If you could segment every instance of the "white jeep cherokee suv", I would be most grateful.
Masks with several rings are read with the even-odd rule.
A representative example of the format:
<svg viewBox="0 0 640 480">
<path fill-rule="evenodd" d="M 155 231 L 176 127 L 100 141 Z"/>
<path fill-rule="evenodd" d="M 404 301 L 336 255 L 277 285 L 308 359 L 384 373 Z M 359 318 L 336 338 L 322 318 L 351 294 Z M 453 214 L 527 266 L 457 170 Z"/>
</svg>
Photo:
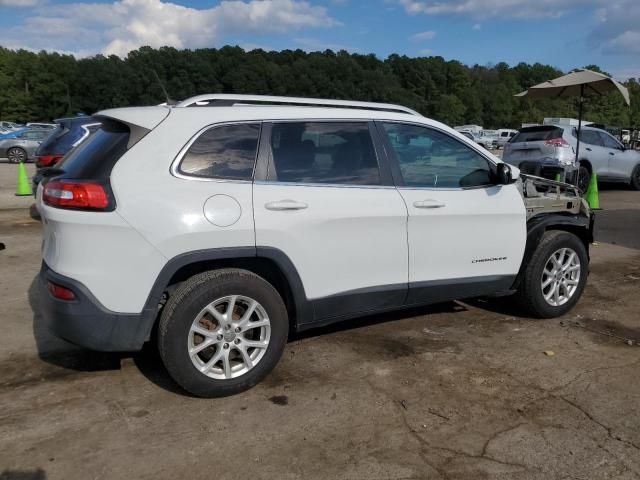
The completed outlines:
<svg viewBox="0 0 640 480">
<path fill-rule="evenodd" d="M 169 374 L 188 391 L 203 397 L 233 394 L 255 385 L 273 369 L 281 356 L 290 330 L 299 331 L 366 314 L 469 297 L 514 294 L 533 316 L 552 317 L 566 313 L 580 299 L 587 277 L 594 218 L 572 186 L 519 175 L 516 171 L 456 131 L 401 106 L 357 102 L 271 97 L 203 95 L 171 107 L 122 108 L 98 112 L 102 127 L 45 176 L 36 195 L 44 226 L 41 305 L 48 327 L 60 337 L 90 349 L 106 351 L 135 351 L 154 339 Z"/>
</svg>

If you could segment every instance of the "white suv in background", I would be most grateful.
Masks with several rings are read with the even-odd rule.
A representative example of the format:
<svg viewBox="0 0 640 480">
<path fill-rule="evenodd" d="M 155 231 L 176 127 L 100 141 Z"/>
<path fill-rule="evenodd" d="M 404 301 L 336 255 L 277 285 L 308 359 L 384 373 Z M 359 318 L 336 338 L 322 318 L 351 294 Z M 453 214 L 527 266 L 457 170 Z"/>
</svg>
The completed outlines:
<svg viewBox="0 0 640 480">
<path fill-rule="evenodd" d="M 171 376 L 188 391 L 201 396 L 229 395 L 253 386 L 271 371 L 281 356 L 290 330 L 299 331 L 358 316 L 454 299 L 516 293 L 522 305 L 536 317 L 564 315 L 579 299 L 587 277 L 593 217 L 573 186 L 520 177 L 516 171 L 456 131 L 401 106 L 355 102 L 256 96 L 204 95 L 187 100 L 174 107 L 122 108 L 97 113 L 102 127 L 64 159 L 55 175 L 45 178 L 36 193 L 44 225 L 41 308 L 51 330 L 64 339 L 98 351 L 135 351 L 153 339 Z"/>
</svg>

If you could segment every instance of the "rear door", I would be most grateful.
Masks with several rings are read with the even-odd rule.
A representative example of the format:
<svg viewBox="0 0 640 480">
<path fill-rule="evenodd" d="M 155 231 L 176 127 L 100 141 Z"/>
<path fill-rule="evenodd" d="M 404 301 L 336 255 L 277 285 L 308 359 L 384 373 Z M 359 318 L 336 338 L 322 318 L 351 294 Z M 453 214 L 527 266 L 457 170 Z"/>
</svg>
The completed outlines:
<svg viewBox="0 0 640 480">
<path fill-rule="evenodd" d="M 580 152 L 579 156 L 581 160 L 586 158 L 591 164 L 594 172 L 596 172 L 598 176 L 606 176 L 609 172 L 609 149 L 605 149 L 603 140 L 598 131 L 594 130 L 582 130 L 580 135 L 581 139 Z"/>
<path fill-rule="evenodd" d="M 520 267 L 526 241 L 526 219 L 524 203 L 516 185 L 495 185 L 493 181 L 495 165 L 475 148 L 445 132 L 425 126 L 401 123 L 381 123 L 379 129 L 384 138 L 395 168 L 394 177 L 408 210 L 409 270 L 409 290 L 408 303 L 434 302 L 447 299 L 462 298 L 509 289 Z"/>
<path fill-rule="evenodd" d="M 406 233 L 407 213 L 404 202 L 392 183 L 390 173 L 374 144 L 370 129 L 375 128 L 369 121 L 293 121 L 275 122 L 265 127 L 263 135 L 267 135 L 268 168 L 264 179 L 254 183 L 254 211 L 257 247 L 276 249 L 284 253 L 294 265 L 302 281 L 306 296 L 312 303 L 315 320 L 341 317 L 347 315 L 401 305 L 405 301 L 408 274 L 407 257 L 408 253 Z"/>
</svg>

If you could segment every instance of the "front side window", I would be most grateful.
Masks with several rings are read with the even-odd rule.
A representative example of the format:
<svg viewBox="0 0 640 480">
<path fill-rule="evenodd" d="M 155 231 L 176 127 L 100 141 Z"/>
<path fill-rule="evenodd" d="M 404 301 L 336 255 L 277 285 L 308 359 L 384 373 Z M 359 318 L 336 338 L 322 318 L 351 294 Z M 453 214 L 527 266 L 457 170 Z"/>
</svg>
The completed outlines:
<svg viewBox="0 0 640 480">
<path fill-rule="evenodd" d="M 268 176 L 270 180 L 283 182 L 334 184 L 380 185 L 380 177 L 377 160 L 367 122 L 288 122 L 273 124 L 271 137 L 272 163 Z"/>
<path fill-rule="evenodd" d="M 193 142 L 184 156 L 179 166 L 179 172 L 186 175 L 206 178 L 240 180 L 252 180 L 260 132 L 260 123 L 253 124 L 234 124 L 218 126 L 205 131 Z"/>
<path fill-rule="evenodd" d="M 399 165 L 404 186 L 438 188 L 464 188 L 484 186 L 493 184 L 491 169 L 488 161 L 476 151 L 448 134 L 432 129 L 419 126 L 385 122 L 384 127 L 392 148 L 396 155 Z"/>
</svg>

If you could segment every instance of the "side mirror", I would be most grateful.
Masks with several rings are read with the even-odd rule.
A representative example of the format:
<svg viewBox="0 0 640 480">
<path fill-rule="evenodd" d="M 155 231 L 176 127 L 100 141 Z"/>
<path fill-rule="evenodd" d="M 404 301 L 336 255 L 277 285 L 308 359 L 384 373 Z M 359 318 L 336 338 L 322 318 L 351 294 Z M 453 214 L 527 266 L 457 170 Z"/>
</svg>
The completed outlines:
<svg viewBox="0 0 640 480">
<path fill-rule="evenodd" d="M 498 163 L 497 166 L 497 173 L 496 171 L 497 179 L 497 184 L 502 185 L 507 185 L 513 183 L 514 181 L 511 168 L 508 164 L 504 163 Z"/>
</svg>

